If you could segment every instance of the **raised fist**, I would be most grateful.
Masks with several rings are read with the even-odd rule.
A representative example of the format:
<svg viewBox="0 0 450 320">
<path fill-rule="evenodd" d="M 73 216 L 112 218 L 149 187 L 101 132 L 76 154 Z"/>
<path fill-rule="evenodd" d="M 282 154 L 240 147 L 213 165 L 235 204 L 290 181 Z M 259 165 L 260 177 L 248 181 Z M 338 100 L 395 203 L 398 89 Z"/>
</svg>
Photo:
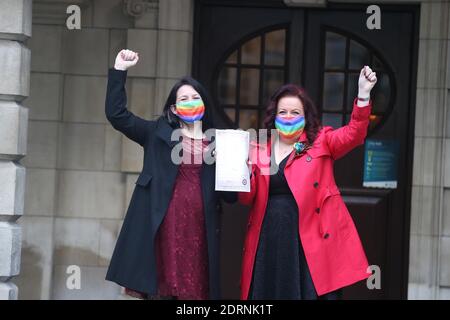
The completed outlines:
<svg viewBox="0 0 450 320">
<path fill-rule="evenodd" d="M 122 70 L 124 71 L 133 66 L 136 65 L 139 60 L 139 56 L 138 53 L 127 49 L 122 49 L 118 54 L 116 58 L 114 68 L 118 70 Z"/>
<path fill-rule="evenodd" d="M 370 92 L 376 83 L 377 81 L 376 73 L 372 71 L 372 69 L 368 66 L 364 66 L 361 71 L 360 74 L 358 83 L 359 91 L 358 96 L 362 97 L 366 97 L 370 95 Z"/>
</svg>

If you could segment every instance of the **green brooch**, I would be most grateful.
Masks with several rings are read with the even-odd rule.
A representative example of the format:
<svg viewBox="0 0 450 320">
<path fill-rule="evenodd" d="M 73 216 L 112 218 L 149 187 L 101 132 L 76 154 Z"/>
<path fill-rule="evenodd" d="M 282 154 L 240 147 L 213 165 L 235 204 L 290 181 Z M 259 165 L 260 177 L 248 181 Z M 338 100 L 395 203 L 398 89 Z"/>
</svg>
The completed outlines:
<svg viewBox="0 0 450 320">
<path fill-rule="evenodd" d="M 296 142 L 293 147 L 295 151 L 295 155 L 298 156 L 302 154 L 307 150 L 310 148 L 309 144 L 302 142 Z"/>
</svg>

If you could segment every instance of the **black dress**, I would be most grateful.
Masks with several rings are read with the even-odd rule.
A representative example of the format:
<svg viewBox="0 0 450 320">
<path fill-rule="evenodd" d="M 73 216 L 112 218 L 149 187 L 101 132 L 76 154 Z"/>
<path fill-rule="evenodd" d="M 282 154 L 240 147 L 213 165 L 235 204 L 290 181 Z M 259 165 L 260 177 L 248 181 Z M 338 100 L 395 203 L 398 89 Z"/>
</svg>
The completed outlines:
<svg viewBox="0 0 450 320">
<path fill-rule="evenodd" d="M 340 290 L 318 297 L 312 281 L 299 236 L 298 221 L 300 212 L 284 175 L 284 168 L 289 157 L 287 155 L 280 163 L 276 174 L 270 176 L 269 195 L 266 211 L 260 235 L 258 247 L 254 265 L 252 281 L 248 298 L 256 300 L 273 299 L 296 300 L 327 299 L 336 299 L 340 297 Z M 275 163 L 273 155 L 270 160 Z"/>
</svg>

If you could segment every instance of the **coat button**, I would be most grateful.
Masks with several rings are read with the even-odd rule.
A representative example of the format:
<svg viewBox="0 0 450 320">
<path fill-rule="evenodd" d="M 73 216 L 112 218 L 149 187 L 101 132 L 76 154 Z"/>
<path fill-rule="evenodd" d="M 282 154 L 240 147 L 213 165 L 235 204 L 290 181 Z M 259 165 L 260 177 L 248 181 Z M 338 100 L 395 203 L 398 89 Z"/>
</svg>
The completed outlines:
<svg viewBox="0 0 450 320">
<path fill-rule="evenodd" d="M 216 234 L 219 234 L 220 230 L 218 227 L 216 230 Z"/>
<path fill-rule="evenodd" d="M 311 156 L 308 155 L 306 158 L 306 161 L 309 162 L 312 160 Z"/>
<path fill-rule="evenodd" d="M 324 236 L 324 239 L 328 239 L 329 238 L 329 234 L 327 232 Z"/>
<path fill-rule="evenodd" d="M 245 248 L 244 246 L 242 251 L 245 252 L 246 249 Z"/>
<path fill-rule="evenodd" d="M 318 215 L 320 212 L 320 208 L 316 208 L 315 211 Z"/>
<path fill-rule="evenodd" d="M 315 182 L 314 182 L 313 186 L 315 187 L 313 188 L 318 188 L 319 184 L 317 181 Z"/>
</svg>

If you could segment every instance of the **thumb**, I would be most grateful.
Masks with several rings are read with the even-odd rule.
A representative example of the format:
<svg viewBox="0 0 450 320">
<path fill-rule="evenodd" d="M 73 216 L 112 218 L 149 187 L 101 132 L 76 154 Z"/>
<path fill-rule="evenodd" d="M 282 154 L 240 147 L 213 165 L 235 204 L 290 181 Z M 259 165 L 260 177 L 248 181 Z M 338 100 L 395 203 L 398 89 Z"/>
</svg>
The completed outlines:
<svg viewBox="0 0 450 320">
<path fill-rule="evenodd" d="M 365 78 L 365 74 L 367 66 L 365 66 L 361 69 L 360 76 L 364 76 Z"/>
</svg>

